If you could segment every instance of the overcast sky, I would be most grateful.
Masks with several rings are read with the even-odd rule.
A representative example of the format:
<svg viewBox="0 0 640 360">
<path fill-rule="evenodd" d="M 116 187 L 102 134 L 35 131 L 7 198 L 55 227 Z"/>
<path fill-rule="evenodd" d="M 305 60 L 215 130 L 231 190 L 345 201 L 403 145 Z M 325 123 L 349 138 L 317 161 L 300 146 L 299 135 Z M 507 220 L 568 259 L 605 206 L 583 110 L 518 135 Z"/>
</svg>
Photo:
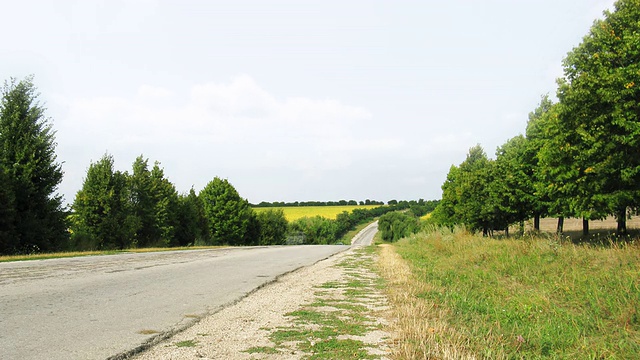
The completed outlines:
<svg viewBox="0 0 640 360">
<path fill-rule="evenodd" d="M 528 115 L 545 93 L 555 94 L 555 79 L 562 75 L 561 59 L 587 34 L 592 22 L 614 3 L 610 0 L 287 1 L 160 1 L 148 0 L 126 1 L 0 1 L 0 79 L 34 77 L 56 132 L 58 161 L 62 162 L 65 178 L 59 190 L 70 204 L 80 188 L 89 165 L 106 153 L 113 154 L 118 170 L 129 170 L 138 154 L 161 163 L 167 177 L 182 192 L 201 189 L 216 176 L 227 179 L 253 204 L 262 201 L 440 199 L 441 186 L 451 165 L 462 163 L 469 148 L 479 143 L 492 158 L 498 146 L 524 131 Z"/>
</svg>

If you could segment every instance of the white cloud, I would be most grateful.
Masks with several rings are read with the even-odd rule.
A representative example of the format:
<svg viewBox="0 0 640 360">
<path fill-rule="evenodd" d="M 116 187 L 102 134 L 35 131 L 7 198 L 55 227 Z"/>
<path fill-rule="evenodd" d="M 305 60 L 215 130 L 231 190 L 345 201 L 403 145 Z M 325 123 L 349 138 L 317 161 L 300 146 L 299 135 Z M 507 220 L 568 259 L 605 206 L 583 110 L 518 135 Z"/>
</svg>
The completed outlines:
<svg viewBox="0 0 640 360">
<path fill-rule="evenodd" d="M 209 83 L 192 86 L 187 101 L 176 105 L 178 96 L 166 89 L 147 85 L 140 86 L 135 96 L 130 98 L 118 97 L 99 97 L 69 100 L 66 105 L 68 112 L 58 134 L 60 157 L 66 160 L 65 166 L 84 169 L 108 150 L 120 164 L 129 164 L 141 153 L 153 160 L 161 161 L 170 179 L 183 184 L 205 183 L 215 176 L 225 176 L 221 171 L 232 169 L 285 169 L 300 176 L 319 176 L 324 172 L 348 168 L 355 161 L 401 146 L 402 142 L 390 137 L 360 137 L 359 133 L 373 117 L 366 109 L 347 105 L 332 99 L 314 99 L 299 97 L 280 99 L 263 89 L 250 76 L 240 75 L 228 83 Z M 80 179 L 70 179 L 75 192 L 81 185 Z"/>
</svg>

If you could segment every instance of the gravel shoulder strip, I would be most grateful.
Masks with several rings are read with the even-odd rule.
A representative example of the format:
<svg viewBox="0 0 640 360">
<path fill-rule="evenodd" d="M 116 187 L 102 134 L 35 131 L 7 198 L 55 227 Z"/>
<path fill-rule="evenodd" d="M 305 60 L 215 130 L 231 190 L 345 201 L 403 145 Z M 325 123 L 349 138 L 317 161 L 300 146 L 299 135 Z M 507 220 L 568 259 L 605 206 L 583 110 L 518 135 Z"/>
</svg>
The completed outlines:
<svg viewBox="0 0 640 360">
<path fill-rule="evenodd" d="M 194 325 L 133 357 L 139 360 L 164 359 L 313 359 L 358 358 L 387 359 L 390 353 L 391 336 L 386 330 L 386 318 L 389 311 L 380 280 L 371 269 L 374 263 L 375 252 L 362 247 L 355 247 L 315 264 L 282 276 L 276 281 L 259 289 L 235 304 L 203 318 Z M 352 323 L 355 318 L 359 319 L 359 327 L 341 328 L 338 324 Z M 355 347 L 340 349 L 345 343 Z M 339 352 L 344 350 L 353 354 Z"/>
</svg>

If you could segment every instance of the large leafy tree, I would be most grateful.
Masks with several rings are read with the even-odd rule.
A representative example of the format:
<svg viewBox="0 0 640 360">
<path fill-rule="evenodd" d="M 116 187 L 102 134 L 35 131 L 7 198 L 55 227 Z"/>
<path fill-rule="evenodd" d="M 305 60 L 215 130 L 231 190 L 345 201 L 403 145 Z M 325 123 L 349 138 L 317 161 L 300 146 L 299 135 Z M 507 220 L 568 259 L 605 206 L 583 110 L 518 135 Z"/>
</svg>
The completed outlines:
<svg viewBox="0 0 640 360">
<path fill-rule="evenodd" d="M 179 195 L 178 204 L 178 226 L 176 230 L 176 239 L 179 245 L 184 246 L 191 244 L 196 245 L 209 245 L 208 225 L 204 213 L 203 204 L 192 187 L 187 195 Z"/>
<path fill-rule="evenodd" d="M 459 192 L 459 169 L 456 165 L 452 165 L 442 186 L 442 198 L 440 202 L 436 207 L 431 217 L 435 223 L 442 225 L 451 227 L 462 222 L 462 220 L 456 218 L 456 208 L 459 202 L 460 195 Z"/>
<path fill-rule="evenodd" d="M 524 136 L 520 135 L 509 140 L 497 149 L 494 167 L 494 179 L 490 187 L 492 202 L 495 206 L 494 211 L 496 223 L 508 229 L 508 225 L 516 223 L 522 223 L 535 213 L 536 205 L 536 200 L 533 182 L 533 169 L 528 162 L 527 140 Z"/>
<path fill-rule="evenodd" d="M 62 197 L 56 193 L 63 176 L 61 165 L 57 161 L 55 151 L 55 133 L 49 119 L 45 117 L 45 108 L 37 101 L 38 95 L 31 76 L 21 81 L 12 79 L 4 84 L 0 101 L 0 163 L 3 180 L 3 196 L 13 202 L 12 210 L 6 202 L 4 212 L 10 213 L 12 218 L 4 218 L 5 237 L 10 234 L 9 243 L 5 244 L 3 251 L 19 252 L 44 251 L 56 250 L 63 246 L 69 238 L 66 221 L 67 214 L 62 205 Z"/>
<path fill-rule="evenodd" d="M 203 205 L 204 212 L 208 222 L 210 237 L 214 244 L 242 245 L 255 241 L 250 239 L 252 222 L 254 221 L 253 211 L 247 201 L 241 197 L 233 186 L 225 179 L 216 178 L 209 182 L 199 195 Z"/>
<path fill-rule="evenodd" d="M 541 168 L 539 154 L 546 141 L 545 134 L 549 116 L 555 105 L 550 99 L 548 95 L 544 95 L 541 99 L 540 103 L 536 109 L 529 114 L 526 130 L 526 140 L 524 152 L 522 158 L 522 164 L 530 176 L 532 196 L 532 213 L 534 221 L 534 230 L 540 231 L 540 217 L 548 215 L 550 199 L 546 196 L 545 188 L 547 184 L 544 180 Z"/>
<path fill-rule="evenodd" d="M 112 156 L 105 154 L 100 160 L 90 165 L 81 190 L 77 194 L 72 207 L 74 211 L 74 236 L 83 236 L 91 238 L 87 242 L 99 249 L 122 249 L 134 246 L 135 232 L 140 225 L 131 208 L 130 195 L 128 184 L 128 174 L 118 171 L 114 171 L 114 161 Z"/>
<path fill-rule="evenodd" d="M 575 197 L 571 207 L 575 215 L 591 218 L 603 217 L 607 214 L 614 214 L 618 220 L 618 231 L 626 232 L 625 220 L 628 209 L 637 208 L 640 202 L 640 10 L 640 0 L 618 0 L 613 12 L 605 12 L 604 19 L 595 21 L 588 35 L 584 37 L 582 42 L 570 52 L 564 61 L 564 78 L 559 81 L 558 97 L 562 106 L 560 114 L 562 127 L 571 131 L 576 135 L 566 145 L 575 148 L 573 155 L 574 167 L 570 181 L 575 184 Z"/>
<path fill-rule="evenodd" d="M 534 185 L 537 195 L 543 202 L 543 206 L 548 215 L 558 216 L 558 232 L 562 232 L 564 218 L 575 216 L 571 204 L 578 194 L 578 185 L 575 180 L 577 175 L 574 159 L 578 154 L 578 149 L 575 145 L 576 132 L 571 129 L 571 125 L 561 120 L 560 114 L 562 105 L 558 103 L 552 106 L 537 119 L 535 125 L 541 145 L 538 149 L 537 157 L 538 161 Z"/>
<path fill-rule="evenodd" d="M 476 145 L 470 149 L 466 159 L 460 164 L 457 176 L 458 186 L 458 203 L 455 208 L 456 216 L 460 220 L 473 231 L 482 230 L 484 235 L 488 235 L 492 229 L 498 227 L 503 228 L 504 224 L 497 223 L 495 216 L 495 205 L 490 195 L 490 190 L 491 184 L 494 174 L 492 167 L 494 166 L 493 162 L 489 160 L 486 154 L 480 145 Z"/>
</svg>

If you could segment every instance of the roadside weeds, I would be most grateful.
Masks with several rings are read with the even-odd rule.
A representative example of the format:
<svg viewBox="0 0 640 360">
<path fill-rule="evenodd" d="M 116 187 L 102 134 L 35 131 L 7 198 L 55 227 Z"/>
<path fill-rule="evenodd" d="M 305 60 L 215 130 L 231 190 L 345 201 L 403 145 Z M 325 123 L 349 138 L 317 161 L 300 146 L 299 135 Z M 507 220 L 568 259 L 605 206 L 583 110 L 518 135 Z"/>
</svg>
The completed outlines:
<svg viewBox="0 0 640 360">
<path fill-rule="evenodd" d="M 380 256 L 379 254 L 378 267 L 381 275 L 386 281 L 386 291 L 393 314 L 392 326 L 391 330 L 395 336 L 391 358 L 399 359 L 477 359 L 474 355 L 463 351 L 466 340 L 446 323 L 444 315 L 446 311 L 435 304 L 420 298 L 420 294 L 427 292 L 427 284 L 416 280 L 409 266 L 395 251 L 392 245 L 388 244 L 378 245 Z"/>
</svg>

